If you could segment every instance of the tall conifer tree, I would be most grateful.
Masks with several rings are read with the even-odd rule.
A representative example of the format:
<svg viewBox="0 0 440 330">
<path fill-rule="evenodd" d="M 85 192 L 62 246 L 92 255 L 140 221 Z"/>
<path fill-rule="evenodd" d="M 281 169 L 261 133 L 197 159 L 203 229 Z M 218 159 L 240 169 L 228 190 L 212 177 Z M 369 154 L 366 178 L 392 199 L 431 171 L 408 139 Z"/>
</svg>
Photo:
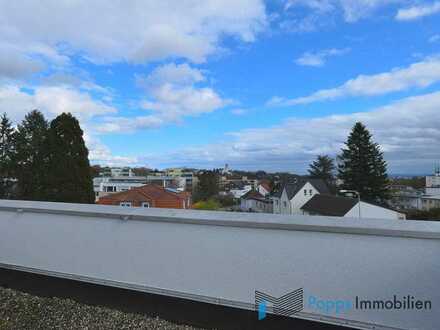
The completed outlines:
<svg viewBox="0 0 440 330">
<path fill-rule="evenodd" d="M 52 201 L 78 203 L 94 203 L 94 196 L 93 187 L 88 156 L 88 151 L 83 138 L 83 132 L 77 119 L 69 113 L 63 113 L 54 119 L 50 124 L 48 145 L 49 155 L 49 166 L 48 177 L 49 199 Z"/>
<path fill-rule="evenodd" d="M 327 155 L 318 155 L 316 160 L 308 166 L 310 167 L 308 171 L 310 178 L 321 179 L 330 187 L 334 185 L 334 177 L 335 167 L 333 159 Z"/>
<path fill-rule="evenodd" d="M 11 169 L 13 168 L 12 163 L 12 156 L 14 151 L 13 134 L 14 130 L 10 121 L 5 112 L 0 119 L 0 199 L 10 198 L 12 193 L 12 176 Z"/>
<path fill-rule="evenodd" d="M 338 176 L 343 182 L 343 189 L 355 190 L 359 192 L 363 200 L 384 204 L 388 198 L 388 187 L 387 166 L 382 153 L 378 144 L 372 141 L 372 136 L 363 124 L 358 121 L 354 126 L 345 144 L 346 148 L 342 149 L 342 153 L 339 157 Z"/>
<path fill-rule="evenodd" d="M 34 110 L 25 116 L 25 118 L 20 125 L 18 125 L 17 130 L 14 134 L 14 145 L 15 149 L 12 157 L 13 167 L 12 173 L 17 180 L 17 198 L 25 200 L 46 200 L 46 196 L 47 154 L 47 136 L 48 124 L 41 112 Z"/>
</svg>

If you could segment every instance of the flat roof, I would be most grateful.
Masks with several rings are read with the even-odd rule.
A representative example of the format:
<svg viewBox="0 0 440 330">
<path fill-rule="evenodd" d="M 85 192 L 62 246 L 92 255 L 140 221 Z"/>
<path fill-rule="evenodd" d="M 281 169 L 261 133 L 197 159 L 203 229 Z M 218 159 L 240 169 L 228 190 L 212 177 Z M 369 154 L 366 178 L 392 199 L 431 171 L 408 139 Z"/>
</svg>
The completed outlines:
<svg viewBox="0 0 440 330">
<path fill-rule="evenodd" d="M 203 225 L 226 226 L 247 228 L 270 229 L 301 231 L 310 231 L 367 235 L 421 238 L 440 239 L 440 222 L 430 221 L 397 220 L 389 219 L 347 218 L 323 216 L 285 215 L 262 213 L 249 213 L 217 211 L 208 211 L 173 209 L 151 208 L 130 208 L 118 206 L 101 205 L 26 201 L 8 200 L 0 200 L 0 212 L 22 212 L 56 214 L 71 216 L 107 218 L 125 220 L 148 221 L 155 221 L 177 223 Z"/>
</svg>

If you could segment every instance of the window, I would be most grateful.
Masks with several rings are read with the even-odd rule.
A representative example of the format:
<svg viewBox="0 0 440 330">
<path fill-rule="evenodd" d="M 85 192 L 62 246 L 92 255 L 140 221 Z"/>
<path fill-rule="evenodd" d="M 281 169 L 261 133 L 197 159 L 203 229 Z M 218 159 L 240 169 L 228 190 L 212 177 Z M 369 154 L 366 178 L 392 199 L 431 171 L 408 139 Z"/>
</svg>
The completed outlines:
<svg viewBox="0 0 440 330">
<path fill-rule="evenodd" d="M 142 207 L 147 208 L 151 207 L 150 206 L 149 202 L 143 202 L 142 205 Z"/>
<path fill-rule="evenodd" d="M 131 207 L 132 205 L 132 203 L 130 202 L 120 202 L 120 206 L 125 207 Z"/>
<path fill-rule="evenodd" d="M 307 193 L 307 190 L 305 188 L 304 190 L 304 194 L 306 197 Z"/>
<path fill-rule="evenodd" d="M 313 190 L 311 188 L 309 191 L 310 196 L 311 195 L 313 194 Z"/>
<path fill-rule="evenodd" d="M 285 200 L 283 203 L 284 207 L 287 207 L 287 202 Z"/>
</svg>

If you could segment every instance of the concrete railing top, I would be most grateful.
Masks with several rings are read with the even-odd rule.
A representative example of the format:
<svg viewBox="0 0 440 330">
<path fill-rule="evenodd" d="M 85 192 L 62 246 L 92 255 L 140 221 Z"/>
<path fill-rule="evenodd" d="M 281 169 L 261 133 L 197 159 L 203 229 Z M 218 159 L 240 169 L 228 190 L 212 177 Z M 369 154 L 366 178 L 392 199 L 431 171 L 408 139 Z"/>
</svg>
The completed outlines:
<svg viewBox="0 0 440 330">
<path fill-rule="evenodd" d="M 350 218 L 315 216 L 230 212 L 151 208 L 132 208 L 116 206 L 67 203 L 40 202 L 12 200 L 0 200 L 0 221 L 2 212 L 17 212 L 55 214 L 71 216 L 107 218 L 124 220 L 153 221 L 188 224 L 222 226 L 300 231 L 310 231 L 364 235 L 387 236 L 419 238 L 440 239 L 440 222 L 428 221 L 395 220 L 385 219 Z"/>
</svg>

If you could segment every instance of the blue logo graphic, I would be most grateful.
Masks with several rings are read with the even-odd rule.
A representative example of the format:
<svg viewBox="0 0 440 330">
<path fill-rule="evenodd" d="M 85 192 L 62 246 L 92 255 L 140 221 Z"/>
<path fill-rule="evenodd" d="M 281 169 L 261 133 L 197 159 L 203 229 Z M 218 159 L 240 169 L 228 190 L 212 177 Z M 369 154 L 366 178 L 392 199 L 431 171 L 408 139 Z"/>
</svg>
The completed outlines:
<svg viewBox="0 0 440 330">
<path fill-rule="evenodd" d="M 266 301 L 263 301 L 258 304 L 258 319 L 261 320 L 265 318 L 266 317 L 267 303 Z"/>
<path fill-rule="evenodd" d="M 259 291 L 255 291 L 255 308 L 258 313 L 258 319 L 260 320 L 264 319 L 269 311 L 276 315 L 289 316 L 301 311 L 303 308 L 303 287 L 277 298 L 265 293 Z"/>
</svg>

